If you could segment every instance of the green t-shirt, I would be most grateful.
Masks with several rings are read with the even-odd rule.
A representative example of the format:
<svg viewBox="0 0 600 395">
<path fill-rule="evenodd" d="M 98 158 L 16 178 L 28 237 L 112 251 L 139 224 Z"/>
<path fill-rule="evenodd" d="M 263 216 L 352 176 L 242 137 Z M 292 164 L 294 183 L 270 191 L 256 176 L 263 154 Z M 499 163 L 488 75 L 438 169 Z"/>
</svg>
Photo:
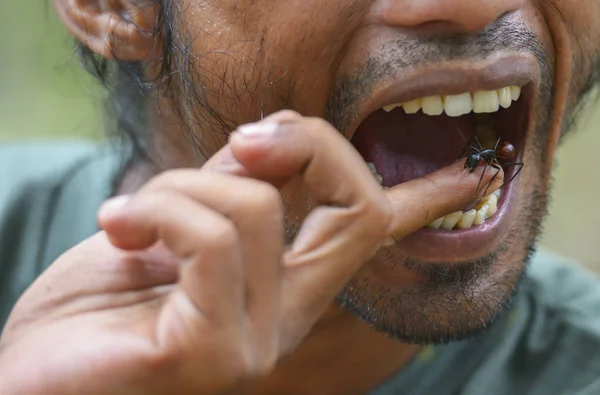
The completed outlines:
<svg viewBox="0 0 600 395">
<path fill-rule="evenodd" d="M 516 298 L 514 308 L 489 330 L 475 338 L 442 346 L 426 346 L 406 367 L 372 391 L 373 395 L 405 394 L 410 395 L 457 394 L 470 395 L 523 394 L 532 395 L 569 394 L 600 395 L 600 288 L 597 279 L 583 269 L 545 253 L 538 253 L 528 270 L 528 274 Z M 0 329 L 4 323 L 17 298 L 38 275 L 62 253 L 97 231 L 96 212 L 100 204 L 109 196 L 124 159 L 117 151 L 83 142 L 75 143 L 12 144 L 0 146 Z"/>
</svg>

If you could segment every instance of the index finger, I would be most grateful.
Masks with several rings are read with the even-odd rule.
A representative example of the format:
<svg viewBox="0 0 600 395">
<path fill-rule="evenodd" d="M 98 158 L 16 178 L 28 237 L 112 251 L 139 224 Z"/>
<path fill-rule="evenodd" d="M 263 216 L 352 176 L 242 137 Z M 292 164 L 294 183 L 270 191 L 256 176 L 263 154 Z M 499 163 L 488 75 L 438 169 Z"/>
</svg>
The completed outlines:
<svg viewBox="0 0 600 395">
<path fill-rule="evenodd" d="M 388 233 L 389 237 L 396 240 L 412 233 L 439 218 L 462 209 L 482 197 L 486 189 L 489 195 L 502 185 L 505 176 L 501 168 L 496 176 L 493 171 L 487 171 L 481 166 L 472 172 L 464 168 L 465 160 L 461 160 L 424 177 L 401 184 L 387 191 L 388 198 L 392 201 L 393 217 Z M 486 185 L 483 189 L 477 189 L 479 185 Z"/>
</svg>

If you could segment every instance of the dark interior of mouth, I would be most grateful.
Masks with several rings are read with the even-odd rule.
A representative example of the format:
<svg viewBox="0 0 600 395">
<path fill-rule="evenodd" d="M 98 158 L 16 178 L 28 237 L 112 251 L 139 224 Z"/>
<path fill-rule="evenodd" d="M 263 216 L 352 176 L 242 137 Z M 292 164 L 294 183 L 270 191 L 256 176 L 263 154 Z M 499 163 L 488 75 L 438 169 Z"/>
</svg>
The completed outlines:
<svg viewBox="0 0 600 395">
<path fill-rule="evenodd" d="M 450 164 L 456 160 L 468 141 L 477 133 L 483 145 L 493 147 L 495 139 L 489 135 L 490 127 L 502 141 L 508 141 L 516 147 L 518 156 L 521 150 L 527 126 L 527 114 L 525 100 L 522 98 L 507 109 L 501 108 L 497 112 L 489 114 L 476 114 L 472 113 L 458 117 L 450 117 L 444 114 L 437 116 L 427 116 L 420 111 L 416 114 L 406 114 L 400 106 L 389 113 L 381 109 L 371 114 L 358 128 L 352 139 L 352 143 L 366 161 L 373 163 L 383 179 L 383 186 L 391 187 L 407 181 L 421 177 Z M 510 177 L 515 167 L 504 167 L 505 177 Z"/>
</svg>

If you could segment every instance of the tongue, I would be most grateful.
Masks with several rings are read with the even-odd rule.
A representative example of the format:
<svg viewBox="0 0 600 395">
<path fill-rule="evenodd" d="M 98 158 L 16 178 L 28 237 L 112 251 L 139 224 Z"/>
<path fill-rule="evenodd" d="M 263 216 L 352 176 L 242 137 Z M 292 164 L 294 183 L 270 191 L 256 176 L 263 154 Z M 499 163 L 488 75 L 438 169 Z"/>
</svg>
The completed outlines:
<svg viewBox="0 0 600 395">
<path fill-rule="evenodd" d="M 435 116 L 429 116 L 422 113 L 407 115 L 402 108 L 398 108 L 389 113 L 380 110 L 370 115 L 360 126 L 352 139 L 352 143 L 362 156 L 366 162 L 372 162 L 383 179 L 383 185 L 390 187 L 428 174 L 454 162 L 466 144 L 459 132 L 463 135 L 466 140 L 470 140 L 474 132 L 474 120 L 469 116 L 452 118 L 445 115 Z"/>
</svg>

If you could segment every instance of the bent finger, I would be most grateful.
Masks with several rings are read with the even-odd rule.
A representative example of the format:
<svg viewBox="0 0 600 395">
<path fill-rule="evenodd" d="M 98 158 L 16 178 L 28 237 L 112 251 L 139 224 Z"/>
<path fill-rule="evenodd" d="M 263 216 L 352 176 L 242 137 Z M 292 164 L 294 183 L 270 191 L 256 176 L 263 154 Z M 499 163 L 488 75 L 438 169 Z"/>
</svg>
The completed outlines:
<svg viewBox="0 0 600 395">
<path fill-rule="evenodd" d="M 134 195 L 127 203 L 116 208 L 105 208 L 99 215 L 101 224 L 111 241 L 116 247 L 128 250 L 140 250 L 148 248 L 160 240 L 171 251 L 182 260 L 179 275 L 180 288 L 200 314 L 196 318 L 204 316 L 210 321 L 225 322 L 239 321 L 244 307 L 244 285 L 242 255 L 239 245 L 239 237 L 234 225 L 227 218 L 181 194 L 161 191 L 150 194 Z"/>
<path fill-rule="evenodd" d="M 204 168 L 200 170 L 184 169 L 166 172 L 156 177 L 140 190 L 139 194 L 152 194 L 163 191 L 175 191 L 192 199 L 228 218 L 236 226 L 242 251 L 246 288 L 246 301 L 248 313 L 259 349 L 266 353 L 276 349 L 279 323 L 279 308 L 281 281 L 284 227 L 283 206 L 280 195 L 276 188 L 266 182 L 209 171 Z"/>
</svg>

